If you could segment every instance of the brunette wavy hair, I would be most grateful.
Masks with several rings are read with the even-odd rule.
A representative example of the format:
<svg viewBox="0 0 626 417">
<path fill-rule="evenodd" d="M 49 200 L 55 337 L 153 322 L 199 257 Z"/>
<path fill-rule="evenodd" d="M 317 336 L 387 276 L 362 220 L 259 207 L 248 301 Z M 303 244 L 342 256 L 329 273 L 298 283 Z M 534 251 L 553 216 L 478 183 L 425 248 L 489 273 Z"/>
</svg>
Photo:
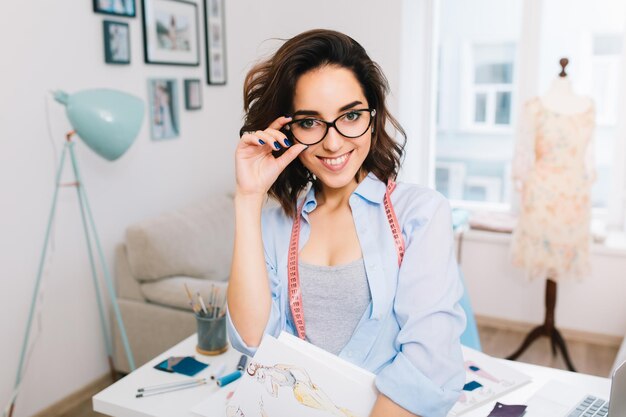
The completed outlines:
<svg viewBox="0 0 626 417">
<path fill-rule="evenodd" d="M 363 172 L 372 172 L 380 179 L 386 182 L 396 177 L 404 154 L 404 146 L 406 142 L 406 133 L 395 118 L 389 112 L 384 101 L 389 90 L 388 82 L 381 69 L 368 55 L 363 47 L 352 38 L 342 33 L 330 30 L 317 29 L 304 32 L 288 40 L 270 57 L 254 65 L 245 78 L 244 87 L 244 109 L 246 113 L 240 135 L 245 131 L 265 130 L 279 115 L 287 115 L 293 112 L 293 100 L 296 84 L 300 76 L 309 71 L 328 65 L 334 65 L 351 70 L 360 84 L 370 108 L 377 110 L 373 122 L 373 132 L 370 150 L 357 176 L 357 182 Z M 297 198 L 310 181 L 319 190 L 319 185 L 297 157 L 277 178 L 268 193 L 280 203 L 286 215 L 294 217 L 296 210 Z M 404 137 L 401 143 L 396 142 L 386 130 L 388 122 Z M 278 157 L 285 149 L 273 152 Z"/>
</svg>

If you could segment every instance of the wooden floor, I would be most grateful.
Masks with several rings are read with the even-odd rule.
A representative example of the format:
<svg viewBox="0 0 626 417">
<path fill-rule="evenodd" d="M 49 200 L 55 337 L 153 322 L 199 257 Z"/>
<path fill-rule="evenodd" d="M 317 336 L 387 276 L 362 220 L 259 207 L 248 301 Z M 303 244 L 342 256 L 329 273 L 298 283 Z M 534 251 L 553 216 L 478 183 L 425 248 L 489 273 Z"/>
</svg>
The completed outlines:
<svg viewBox="0 0 626 417">
<path fill-rule="evenodd" d="M 574 341 L 566 341 L 572 361 L 579 372 L 589 374 L 607 377 L 617 354 L 618 347 L 609 347 Z M 518 348 L 527 334 L 517 331 L 505 330 L 493 327 L 479 326 L 479 330 L 483 351 L 491 356 L 500 357 L 506 357 Z M 553 357 L 548 339 L 543 337 L 538 340 L 520 357 L 518 361 L 562 369 L 567 369 L 561 356 Z M 73 409 L 58 417 L 95 417 L 104 415 L 93 411 L 90 399 L 83 402 Z"/>
<path fill-rule="evenodd" d="M 570 357 L 578 372 L 605 377 L 608 377 L 619 348 L 618 346 L 612 347 L 597 345 L 576 341 L 566 341 Z M 484 353 L 497 357 L 506 357 L 515 351 L 522 343 L 527 334 L 517 331 L 503 330 L 479 325 L 479 332 Z M 563 359 L 560 354 L 553 358 L 548 337 L 542 337 L 532 344 L 517 360 L 522 362 L 562 369 L 567 369 Z"/>
</svg>

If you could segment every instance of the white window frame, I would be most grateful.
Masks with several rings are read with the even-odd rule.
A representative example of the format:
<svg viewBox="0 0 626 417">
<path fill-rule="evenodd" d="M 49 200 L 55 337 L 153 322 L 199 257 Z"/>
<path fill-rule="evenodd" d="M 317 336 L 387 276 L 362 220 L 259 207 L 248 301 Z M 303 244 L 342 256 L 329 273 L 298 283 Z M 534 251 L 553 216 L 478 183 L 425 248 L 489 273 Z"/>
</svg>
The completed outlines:
<svg viewBox="0 0 626 417">
<path fill-rule="evenodd" d="M 436 161 L 436 169 L 444 169 L 448 171 L 449 184 L 448 195 L 450 199 L 462 199 L 464 192 L 464 186 L 466 179 L 466 168 L 465 163 L 455 162 Z"/>
<path fill-rule="evenodd" d="M 618 82 L 619 84 L 619 68 L 621 57 L 614 55 L 608 56 L 593 56 L 592 70 L 594 73 L 597 65 L 605 65 L 610 73 L 611 72 L 617 73 Z M 612 113 L 606 114 L 598 110 L 596 121 L 598 126 L 616 127 L 618 118 L 617 109 Z M 616 98 L 615 103 L 619 102 L 619 98 Z M 613 102 L 613 100 L 608 100 L 609 102 Z"/>
<path fill-rule="evenodd" d="M 506 40 L 495 41 L 480 41 L 464 42 L 462 47 L 461 87 L 461 108 L 460 113 L 462 130 L 469 132 L 473 132 L 501 134 L 512 134 L 515 121 L 515 86 L 517 78 L 517 62 L 516 58 L 518 46 L 516 40 Z M 474 51 L 476 46 L 500 46 L 508 44 L 513 45 L 515 52 L 513 62 L 513 79 L 511 84 L 500 83 L 486 84 L 475 84 L 475 68 Z M 496 96 L 498 92 L 507 92 L 511 94 L 511 106 L 510 123 L 505 125 L 495 123 L 495 110 Z M 476 102 L 475 98 L 478 93 L 483 93 L 487 94 L 486 109 L 486 122 L 475 122 Z"/>
<path fill-rule="evenodd" d="M 617 231 L 626 232 L 626 101 L 625 97 L 626 93 L 626 23 L 625 26 L 622 45 L 622 61 L 619 94 L 619 103 L 617 113 L 617 130 L 614 147 L 614 160 L 612 168 L 613 172 L 613 182 L 607 208 L 606 224 L 609 231 Z"/>
<path fill-rule="evenodd" d="M 493 177 L 479 176 L 467 176 L 465 182 L 465 186 L 472 187 L 480 187 L 484 189 L 487 197 L 485 201 L 494 205 L 494 200 L 498 200 L 499 196 L 502 192 L 503 185 L 501 180 L 497 178 Z"/>
<path fill-rule="evenodd" d="M 590 49 L 588 52 L 588 59 L 590 63 L 589 68 L 589 76 L 593 78 L 597 64 L 606 65 L 617 79 L 617 84 L 619 84 L 619 79 L 620 75 L 619 70 L 623 55 L 625 45 L 622 45 L 622 54 L 604 55 L 594 55 L 592 46 L 595 36 L 620 36 L 620 33 L 590 33 L 588 43 L 590 45 Z M 617 127 L 619 103 L 619 97 L 617 97 L 615 101 L 616 107 L 614 114 L 608 115 L 598 111 L 596 115 L 596 122 L 598 126 Z M 598 103 L 596 103 L 596 107 L 599 108 Z"/>
</svg>

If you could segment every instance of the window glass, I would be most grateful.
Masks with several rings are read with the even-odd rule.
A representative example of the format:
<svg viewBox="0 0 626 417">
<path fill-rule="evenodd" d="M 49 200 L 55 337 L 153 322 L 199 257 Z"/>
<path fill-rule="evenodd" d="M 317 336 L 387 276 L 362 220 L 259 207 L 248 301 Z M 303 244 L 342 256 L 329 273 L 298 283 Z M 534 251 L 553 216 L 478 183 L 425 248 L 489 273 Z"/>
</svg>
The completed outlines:
<svg viewBox="0 0 626 417">
<path fill-rule="evenodd" d="M 496 92 L 496 106 L 495 123 L 502 125 L 509 125 L 511 120 L 511 92 Z"/>
<path fill-rule="evenodd" d="M 475 84 L 511 84 L 513 81 L 513 67 L 515 48 L 513 44 L 492 44 L 490 45 L 475 45 L 473 49 L 473 53 L 475 80 Z"/>
<path fill-rule="evenodd" d="M 474 122 L 486 122 L 486 113 L 487 95 L 484 93 L 478 93 L 474 96 L 476 97 L 475 109 L 475 113 Z"/>
<path fill-rule="evenodd" d="M 437 189 L 450 199 L 494 203 L 509 203 L 511 187 L 510 174 L 514 134 L 513 127 L 515 111 L 513 107 L 516 81 L 516 58 L 521 26 L 521 0 L 441 0 L 440 4 L 438 89 L 435 180 Z"/>
</svg>

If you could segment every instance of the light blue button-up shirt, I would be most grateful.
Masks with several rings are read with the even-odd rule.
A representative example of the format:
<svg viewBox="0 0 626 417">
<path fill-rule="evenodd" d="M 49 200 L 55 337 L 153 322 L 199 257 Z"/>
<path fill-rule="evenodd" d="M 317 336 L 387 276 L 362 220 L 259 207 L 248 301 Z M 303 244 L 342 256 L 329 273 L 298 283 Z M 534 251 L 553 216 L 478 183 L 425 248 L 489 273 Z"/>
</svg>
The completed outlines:
<svg viewBox="0 0 626 417">
<path fill-rule="evenodd" d="M 371 173 L 356 188 L 349 200 L 363 257 L 372 300 L 349 341 L 338 356 L 376 374 L 376 385 L 379 391 L 407 410 L 424 417 L 445 416 L 458 398 L 465 381 L 460 336 L 465 327 L 465 315 L 459 303 L 463 291 L 456 262 L 449 204 L 442 195 L 428 188 L 399 182 L 390 197 L 401 229 L 406 248 L 402 266 L 398 266 L 397 250 L 383 204 L 386 185 Z M 292 219 L 286 216 L 280 207 L 265 208 L 262 217 L 262 231 L 267 269 L 272 298 L 272 307 L 265 333 L 277 337 L 282 330 L 296 335 L 288 300 L 287 261 Z M 306 195 L 302 215 L 303 219 L 299 243 L 301 251 L 310 234 L 309 214 L 318 206 L 311 188 Z M 244 343 L 228 316 L 227 322 L 232 345 L 240 351 L 253 356 L 255 350 Z"/>
</svg>

